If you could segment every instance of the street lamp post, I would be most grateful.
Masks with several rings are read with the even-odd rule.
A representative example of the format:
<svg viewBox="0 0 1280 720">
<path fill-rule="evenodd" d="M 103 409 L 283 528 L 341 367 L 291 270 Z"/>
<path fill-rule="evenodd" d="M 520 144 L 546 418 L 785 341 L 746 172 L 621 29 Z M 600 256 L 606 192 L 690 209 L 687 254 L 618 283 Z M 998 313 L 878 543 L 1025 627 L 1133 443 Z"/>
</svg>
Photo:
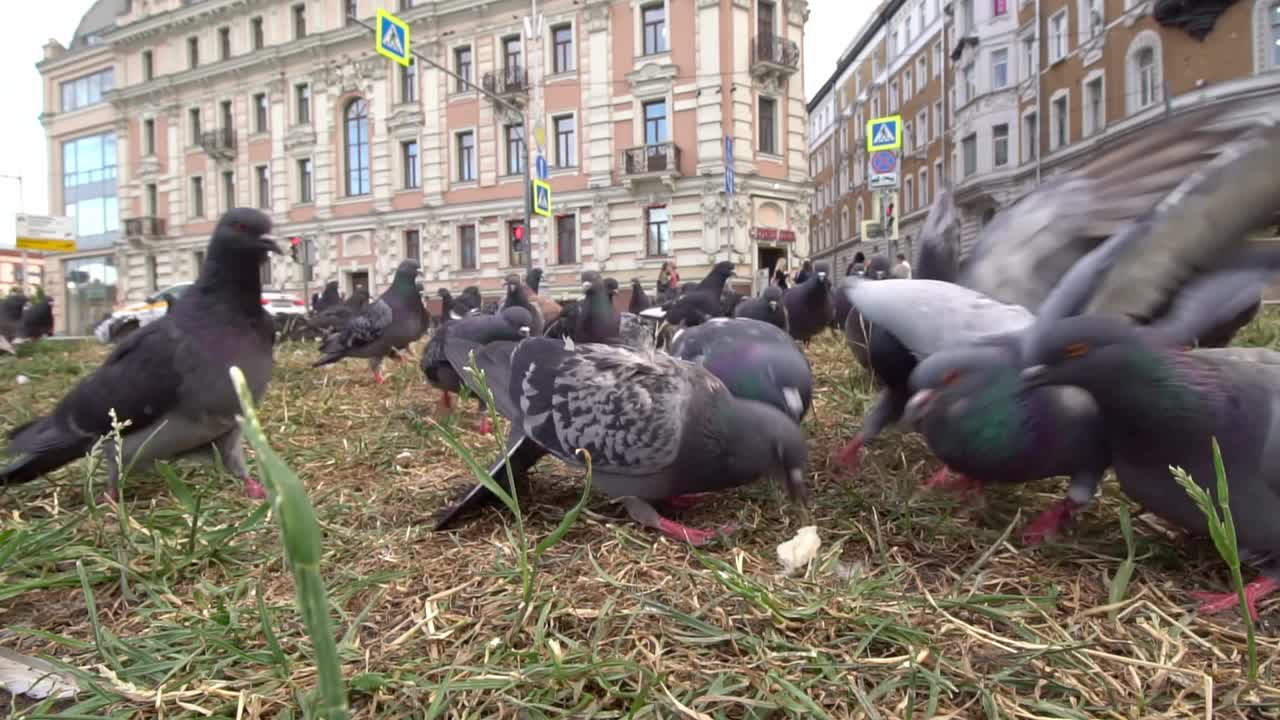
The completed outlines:
<svg viewBox="0 0 1280 720">
<path fill-rule="evenodd" d="M 22 175 L 0 174 L 0 178 L 15 180 L 17 182 L 19 203 L 19 213 L 25 213 L 24 190 Z M 27 270 L 28 251 L 24 248 L 19 248 L 20 256 L 20 268 L 21 284 L 25 285 L 28 279 Z M 20 286 L 20 291 L 24 291 L 24 288 Z"/>
</svg>

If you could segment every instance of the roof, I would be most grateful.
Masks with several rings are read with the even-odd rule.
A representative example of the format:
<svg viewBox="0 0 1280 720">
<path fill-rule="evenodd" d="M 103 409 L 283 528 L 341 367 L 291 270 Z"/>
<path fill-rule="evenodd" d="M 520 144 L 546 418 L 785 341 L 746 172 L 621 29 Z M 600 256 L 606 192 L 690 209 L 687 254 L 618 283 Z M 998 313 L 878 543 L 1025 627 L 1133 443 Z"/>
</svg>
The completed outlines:
<svg viewBox="0 0 1280 720">
<path fill-rule="evenodd" d="M 836 70 L 827 80 L 819 90 L 806 104 L 806 112 L 812 113 L 834 86 L 838 80 L 868 46 L 875 35 L 906 2 L 906 0 L 886 0 L 864 28 L 838 62 Z"/>
<path fill-rule="evenodd" d="M 68 49 L 72 51 L 95 45 L 99 42 L 99 37 L 104 30 L 114 27 L 118 16 L 128 11 L 131 0 L 97 0 L 82 17 L 75 31 Z"/>
</svg>

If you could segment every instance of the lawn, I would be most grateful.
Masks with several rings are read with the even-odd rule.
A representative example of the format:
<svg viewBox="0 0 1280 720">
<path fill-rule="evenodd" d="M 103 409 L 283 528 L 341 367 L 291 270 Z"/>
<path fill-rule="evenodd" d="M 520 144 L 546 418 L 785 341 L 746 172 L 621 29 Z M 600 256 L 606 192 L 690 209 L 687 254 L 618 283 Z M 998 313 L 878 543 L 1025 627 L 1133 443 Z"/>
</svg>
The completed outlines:
<svg viewBox="0 0 1280 720">
<path fill-rule="evenodd" d="M 623 510 L 598 497 L 536 562 L 528 603 L 522 597 L 516 525 L 511 515 L 488 509 L 447 534 L 430 532 L 432 515 L 468 476 L 459 456 L 447 447 L 433 418 L 487 462 L 498 441 L 474 434 L 474 403 L 454 420 L 444 413 L 413 362 L 391 368 L 387 385 L 374 386 L 362 360 L 313 371 L 314 345 L 280 346 L 274 382 L 259 410 L 272 444 L 306 484 L 324 535 L 322 565 L 354 717 L 1013 718 L 1280 717 L 1278 602 L 1263 603 L 1258 635 L 1259 681 L 1249 683 L 1245 665 L 1245 626 L 1239 615 L 1197 616 L 1186 590 L 1230 590 L 1230 574 L 1209 543 L 1170 533 L 1123 498 L 1112 482 L 1064 539 L 1033 550 L 1021 547 L 1016 530 L 1066 489 L 1064 480 L 993 492 L 980 504 L 916 489 L 936 466 L 917 437 L 888 433 L 853 475 L 834 471 L 829 458 L 854 430 L 871 397 L 870 383 L 835 336 L 824 336 L 808 350 L 816 371 L 814 412 L 809 419 L 813 513 L 824 544 L 805 574 L 783 578 L 774 548 L 798 532 L 798 515 L 767 482 L 730 493 L 680 515 L 693 526 L 740 525 L 731 538 L 696 550 L 629 523 Z M 238 482 L 202 466 L 183 464 L 125 480 L 125 510 L 85 507 L 91 464 L 83 461 L 45 480 L 0 492 L 0 646 L 72 668 L 82 689 L 76 700 L 40 703 L 0 694 L 0 710 L 12 717 L 302 717 L 315 687 L 315 667 L 273 515 L 241 494 Z M 42 412 L 106 354 L 101 346 L 46 342 L 0 362 L 0 429 Z M 582 475 L 547 459 L 536 471 L 524 521 L 529 548 L 551 535 L 580 496 Z M 1276 345 L 1280 315 L 1269 313 L 1242 334 L 1242 342 Z"/>
</svg>

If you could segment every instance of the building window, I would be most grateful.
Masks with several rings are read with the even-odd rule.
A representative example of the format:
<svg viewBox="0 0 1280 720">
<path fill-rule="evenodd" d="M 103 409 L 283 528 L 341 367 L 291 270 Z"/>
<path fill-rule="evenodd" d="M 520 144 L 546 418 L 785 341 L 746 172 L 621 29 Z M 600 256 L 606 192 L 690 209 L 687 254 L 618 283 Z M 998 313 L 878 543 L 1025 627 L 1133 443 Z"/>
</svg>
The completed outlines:
<svg viewBox="0 0 1280 720">
<path fill-rule="evenodd" d="M 943 105 L 941 100 L 934 102 L 933 119 L 933 137 L 938 138 L 942 137 L 944 123 L 943 112 Z"/>
<path fill-rule="evenodd" d="M 1038 156 L 1039 133 L 1037 113 L 1033 111 L 1025 116 L 1023 120 L 1023 153 L 1026 160 L 1031 161 L 1035 160 Z"/>
<path fill-rule="evenodd" d="M 1064 94 L 1053 99 L 1051 103 L 1051 137 L 1050 150 L 1052 151 L 1067 145 L 1069 141 L 1069 129 L 1068 96 Z"/>
<path fill-rule="evenodd" d="M 935 78 L 941 75 L 943 64 L 943 51 L 942 42 L 940 41 L 933 46 L 933 74 Z"/>
<path fill-rule="evenodd" d="M 914 128 L 912 122 L 907 122 L 904 127 L 902 135 L 903 139 L 903 155 L 910 155 L 913 150 L 913 143 L 915 138 L 914 133 Z"/>
<path fill-rule="evenodd" d="M 905 70 L 903 74 L 902 90 L 903 92 L 903 102 L 906 103 L 911 96 L 913 85 L 913 79 L 911 70 Z"/>
<path fill-rule="evenodd" d="M 188 65 L 189 69 L 193 69 L 199 66 L 199 41 L 197 36 L 192 36 L 187 39 L 187 45 Z"/>
<path fill-rule="evenodd" d="M 151 81 L 154 77 L 154 62 L 152 50 L 144 50 L 141 54 L 141 72 L 143 81 Z"/>
<path fill-rule="evenodd" d="M 408 141 L 401 144 L 402 156 L 404 189 L 414 189 L 420 187 L 419 164 L 419 149 L 417 141 Z"/>
<path fill-rule="evenodd" d="M 1022 73 L 1022 77 L 1026 79 L 1031 77 L 1036 73 L 1038 60 L 1034 35 L 1022 38 L 1021 43 L 1022 59 L 1021 57 Z"/>
<path fill-rule="evenodd" d="M 221 114 L 221 127 L 230 130 L 233 126 L 233 121 L 232 102 L 228 100 L 223 102 L 220 104 Z"/>
<path fill-rule="evenodd" d="M 527 153 L 524 142 L 524 128 L 523 124 L 504 125 L 504 141 L 506 156 L 506 174 L 510 176 L 523 174 Z"/>
<path fill-rule="evenodd" d="M 79 138 L 62 144 L 63 214 L 72 219 L 80 249 L 110 246 L 113 232 L 118 230 L 118 203 L 116 191 L 117 161 L 115 136 L 110 133 Z"/>
<path fill-rule="evenodd" d="M 913 203 L 915 202 L 914 181 L 911 177 L 904 178 L 904 213 L 910 213 L 913 209 Z"/>
<path fill-rule="evenodd" d="M 418 87 L 417 74 L 417 65 L 415 59 L 411 59 L 409 65 L 400 67 L 400 97 L 402 103 L 413 103 L 417 101 L 417 91 Z"/>
<path fill-rule="evenodd" d="M 222 27 L 218 29 L 219 45 L 219 58 L 222 60 L 230 59 L 232 53 L 231 46 L 231 35 L 229 27 Z"/>
<path fill-rule="evenodd" d="M 939 160 L 935 162 L 934 171 L 934 198 L 938 197 L 942 193 L 944 176 L 943 167 L 943 162 Z"/>
<path fill-rule="evenodd" d="M 862 225 L 864 218 L 864 206 L 862 198 L 858 198 L 855 208 L 855 227 L 857 234 L 861 235 Z"/>
<path fill-rule="evenodd" d="M 311 124 L 311 91 L 310 84 L 304 84 L 295 85 L 295 110 L 296 120 L 298 124 Z"/>
<path fill-rule="evenodd" d="M 346 195 L 353 196 L 368 194 L 371 186 L 368 104 L 364 98 L 356 98 L 349 102 L 345 111 L 344 141 L 346 164 Z"/>
<path fill-rule="evenodd" d="M 1102 76 L 1098 75 L 1085 83 L 1084 90 L 1083 125 L 1083 135 L 1087 137 L 1102 130 L 1105 126 L 1104 85 Z"/>
<path fill-rule="evenodd" d="M 415 0 L 398 0 L 398 11 L 404 11 L 413 8 L 415 4 Z"/>
<path fill-rule="evenodd" d="M 576 163 L 575 130 L 576 125 L 574 116 L 562 116 L 553 118 L 553 125 L 556 141 L 556 166 L 562 168 L 574 167 Z"/>
<path fill-rule="evenodd" d="M 455 78 L 455 88 L 456 92 L 465 92 L 471 89 L 470 83 L 473 83 L 472 72 L 472 51 L 470 46 L 456 48 L 454 51 L 454 71 L 458 78 Z"/>
<path fill-rule="evenodd" d="M 204 188 L 203 177 L 197 176 L 191 178 L 191 195 L 192 217 L 201 218 L 205 216 L 204 201 Z"/>
<path fill-rule="evenodd" d="M 573 50 L 573 28 L 569 23 L 551 27 L 553 43 L 553 73 L 560 73 L 572 72 L 576 67 Z"/>
<path fill-rule="evenodd" d="M 915 128 L 917 149 L 921 151 L 925 151 L 928 141 L 928 126 L 929 120 L 927 107 L 917 114 L 916 124 Z"/>
<path fill-rule="evenodd" d="M 1003 167 L 1009 164 L 1009 124 L 1002 123 L 992 126 L 992 137 L 993 165 L 996 167 Z"/>
<path fill-rule="evenodd" d="M 778 155 L 777 136 L 778 132 L 777 109 L 777 102 L 775 98 L 759 97 L 759 104 L 758 118 L 759 126 L 759 149 L 762 154 Z"/>
<path fill-rule="evenodd" d="M 928 81 L 927 59 L 925 55 L 921 55 L 917 60 L 916 67 L 916 91 L 923 91 Z"/>
<path fill-rule="evenodd" d="M 258 207 L 264 209 L 269 209 L 271 206 L 269 174 L 268 166 L 264 165 L 260 165 L 255 168 L 256 181 L 258 201 Z"/>
<path fill-rule="evenodd" d="M 191 145 L 200 145 L 201 137 L 202 132 L 200 110 L 199 108 L 191 108 L 189 111 L 189 123 L 191 134 Z"/>
<path fill-rule="evenodd" d="M 1128 79 L 1127 98 L 1128 112 L 1131 114 L 1150 107 L 1160 100 L 1161 94 L 1160 53 L 1160 37 L 1152 31 L 1143 31 L 1135 39 L 1127 52 Z"/>
<path fill-rule="evenodd" d="M 975 27 L 974 5 L 973 0 L 960 0 L 961 7 L 960 12 L 960 33 L 961 37 L 967 36 L 974 33 Z"/>
<path fill-rule="evenodd" d="M 964 177 L 968 177 L 977 172 L 977 141 L 976 134 L 971 134 L 962 139 L 963 169 Z"/>
<path fill-rule="evenodd" d="M 646 219 L 647 255 L 652 256 L 666 256 L 670 254 L 669 239 L 669 217 L 668 208 L 664 206 L 654 206 L 646 209 Z"/>
<path fill-rule="evenodd" d="M 963 102 L 967 103 L 973 100 L 977 94 L 976 78 L 974 64 L 970 63 L 962 69 L 962 78 L 964 89 L 964 93 Z"/>
<path fill-rule="evenodd" d="M 476 225 L 464 225 L 459 227 L 459 259 L 460 269 L 465 270 L 475 270 L 477 266 Z"/>
<path fill-rule="evenodd" d="M 261 16 L 251 18 L 250 23 L 251 45 L 253 50 L 258 50 L 263 49 L 265 45 L 264 20 Z"/>
<path fill-rule="evenodd" d="M 508 82 L 518 82 L 521 68 L 522 45 L 520 35 L 504 38 L 502 42 L 503 50 L 503 66 L 505 73 L 505 77 Z"/>
<path fill-rule="evenodd" d="M 576 216 L 572 214 L 557 215 L 555 219 L 556 225 L 557 263 L 564 265 L 577 263 L 576 250 Z"/>
<path fill-rule="evenodd" d="M 663 2 L 641 6 L 643 40 L 642 45 L 644 55 L 651 55 L 666 52 L 668 48 L 667 40 L 666 11 Z"/>
<path fill-rule="evenodd" d="M 923 208 L 929 204 L 929 172 L 926 168 L 919 171 L 918 193 L 919 191 L 919 207 Z"/>
<path fill-rule="evenodd" d="M 313 181 L 312 160 L 308 158 L 297 160 L 298 171 L 299 193 L 299 203 L 309 203 L 313 202 Z"/>
<path fill-rule="evenodd" d="M 645 135 L 644 140 L 645 144 L 650 146 L 665 143 L 669 139 L 668 132 L 667 104 L 665 99 L 645 102 L 643 106 L 644 128 Z"/>
<path fill-rule="evenodd" d="M 63 112 L 68 112 L 100 103 L 103 99 L 103 93 L 113 89 L 113 70 L 109 68 L 92 74 L 61 83 L 61 106 Z"/>
<path fill-rule="evenodd" d="M 991 57 L 992 77 L 992 89 L 1000 89 L 1006 87 L 1009 81 L 1008 72 L 1008 48 L 1000 48 L 992 51 Z"/>
<path fill-rule="evenodd" d="M 1079 11 L 1079 31 L 1083 42 L 1098 36 L 1104 30 L 1105 18 L 1101 0 L 1080 0 Z"/>
<path fill-rule="evenodd" d="M 156 143 L 155 120 L 152 118 L 146 118 L 143 123 L 143 134 L 144 156 L 154 156 L 156 153 Z"/>
<path fill-rule="evenodd" d="M 159 283 L 158 260 L 155 255 L 147 255 L 146 258 L 148 285 L 148 289 L 153 292 L 159 289 Z"/>
<path fill-rule="evenodd" d="M 345 0 L 345 23 L 349 25 L 353 24 L 352 20 L 358 17 L 358 0 Z"/>
<path fill-rule="evenodd" d="M 264 92 L 253 95 L 253 100 L 255 117 L 254 126 L 255 132 L 260 133 L 268 132 L 268 124 L 269 106 L 267 96 Z"/>
<path fill-rule="evenodd" d="M 305 4 L 300 3 L 292 6 L 292 16 L 294 36 L 295 39 L 302 39 L 306 37 L 307 33 L 307 21 Z"/>
<path fill-rule="evenodd" d="M 421 252 L 420 235 L 418 229 L 413 229 L 404 231 L 404 259 L 420 260 L 421 256 Z"/>
<path fill-rule="evenodd" d="M 458 181 L 463 182 L 475 181 L 475 137 L 472 131 L 459 132 L 456 137 L 458 164 Z"/>
<path fill-rule="evenodd" d="M 1049 18 L 1049 62 L 1053 63 L 1063 59 L 1067 53 L 1067 10 L 1063 9 Z"/>
<path fill-rule="evenodd" d="M 235 175 L 234 171 L 227 170 L 222 173 L 222 185 L 223 205 L 224 209 L 228 210 L 236 206 L 236 198 Z"/>
<path fill-rule="evenodd" d="M 1267 13 L 1269 18 L 1270 59 L 1272 67 L 1280 67 L 1280 2 L 1276 2 L 1271 5 Z"/>
<path fill-rule="evenodd" d="M 899 100 L 898 83 L 895 79 L 889 83 L 888 108 L 891 113 L 897 109 Z"/>
<path fill-rule="evenodd" d="M 1007 0 L 993 0 L 993 16 L 1001 16 L 1006 14 L 1008 9 L 1007 6 Z"/>
</svg>

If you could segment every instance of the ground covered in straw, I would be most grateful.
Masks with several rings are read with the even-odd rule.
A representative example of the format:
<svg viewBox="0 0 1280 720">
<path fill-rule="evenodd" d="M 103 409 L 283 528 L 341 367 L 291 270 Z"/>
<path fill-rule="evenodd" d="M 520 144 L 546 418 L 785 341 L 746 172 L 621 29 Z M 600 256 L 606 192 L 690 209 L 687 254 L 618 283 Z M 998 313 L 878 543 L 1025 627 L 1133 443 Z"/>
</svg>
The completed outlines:
<svg viewBox="0 0 1280 720">
<path fill-rule="evenodd" d="M 739 524 L 737 534 L 697 551 L 625 522 L 623 510 L 595 498 L 565 536 L 538 558 L 528 604 L 523 604 L 515 526 L 510 516 L 489 510 L 449 534 L 430 533 L 431 516 L 467 475 L 430 420 L 436 418 L 487 459 L 496 441 L 473 434 L 473 405 L 454 422 L 441 412 L 414 363 L 397 367 L 384 387 L 373 386 L 362 361 L 311 371 L 312 345 L 281 346 L 276 377 L 260 410 L 272 443 L 306 482 L 324 532 L 324 566 L 355 717 L 1030 718 L 1280 717 L 1278 602 L 1264 603 L 1258 637 L 1259 681 L 1246 678 L 1244 624 L 1238 616 L 1196 617 L 1185 590 L 1229 590 L 1229 574 L 1209 547 L 1168 533 L 1121 498 L 1113 484 L 1066 538 L 1035 550 L 1022 548 L 1015 530 L 1057 496 L 1065 482 L 993 493 L 980 505 L 916 490 L 936 465 L 917 438 L 892 433 L 879 442 L 856 476 L 834 472 L 829 456 L 856 429 L 872 389 L 835 337 L 824 337 L 809 350 L 817 376 L 810 431 L 815 521 L 824 545 L 806 574 L 781 578 L 775 547 L 795 534 L 799 524 L 777 489 L 760 483 L 684 513 L 690 525 Z M 300 717 L 315 676 L 273 516 L 241 495 L 237 482 L 202 467 L 184 465 L 127 481 L 125 511 L 85 508 L 87 462 L 46 480 L 0 493 L 0 645 L 74 668 L 83 689 L 77 700 L 41 705 L 0 694 L 0 711 L 15 717 Z M 0 429 L 45 410 L 106 352 L 98 346 L 44 343 L 0 364 Z M 528 548 L 551 534 L 580 494 L 579 474 L 546 460 L 535 476 L 526 521 Z M 1280 320 L 1271 315 L 1248 330 L 1244 341 L 1273 345 Z M 1122 532 L 1121 514 L 1134 512 L 1131 533 Z"/>
</svg>

